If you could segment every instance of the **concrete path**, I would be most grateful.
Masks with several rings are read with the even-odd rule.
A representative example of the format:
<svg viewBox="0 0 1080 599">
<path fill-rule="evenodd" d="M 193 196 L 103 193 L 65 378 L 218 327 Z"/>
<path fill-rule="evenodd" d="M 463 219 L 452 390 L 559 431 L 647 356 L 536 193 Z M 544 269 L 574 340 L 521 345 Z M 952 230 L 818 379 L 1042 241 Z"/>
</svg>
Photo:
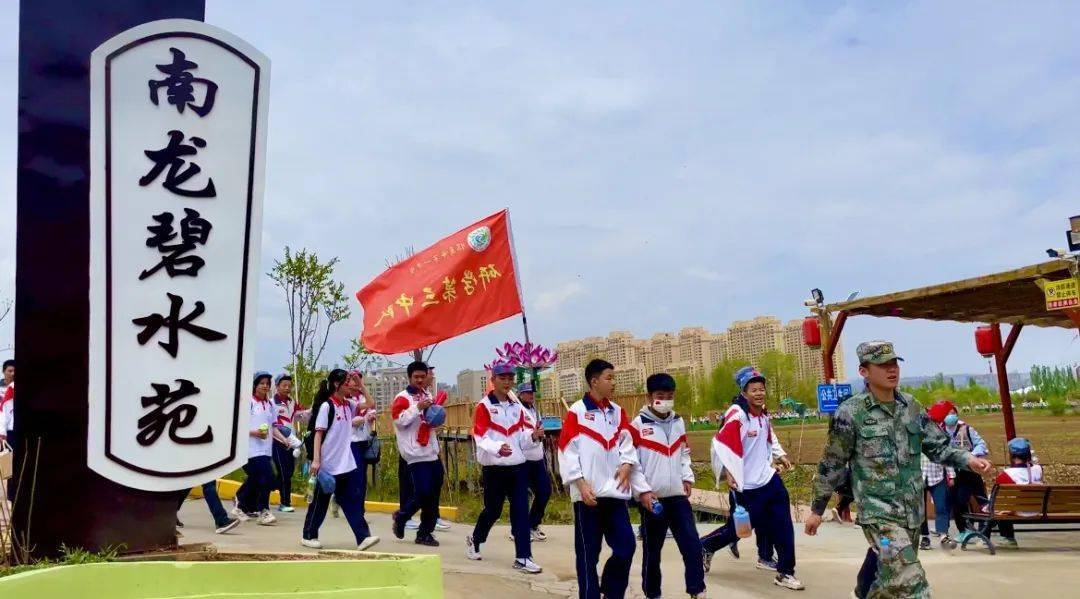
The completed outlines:
<svg viewBox="0 0 1080 599">
<path fill-rule="evenodd" d="M 452 530 L 436 534 L 443 546 L 434 550 L 411 543 L 416 533 L 407 530 L 405 542 L 392 538 L 389 515 L 369 514 L 372 531 L 383 539 L 373 550 L 396 553 L 437 553 L 442 556 L 446 599 L 551 599 L 555 597 L 577 597 L 571 525 L 544 527 L 550 540 L 533 545 L 534 558 L 545 570 L 533 577 L 512 570 L 513 547 L 507 526 L 496 526 L 482 550 L 484 561 L 474 562 L 464 558 L 464 538 L 471 530 L 471 525 L 455 523 Z M 953 598 L 1015 596 L 1062 598 L 1073 595 L 1080 586 L 1080 533 L 1020 533 L 1020 550 L 1001 549 L 995 557 L 978 548 L 948 553 L 938 549 L 920 554 L 936 596 Z M 741 544 L 743 559 L 736 561 L 725 551 L 717 555 L 706 581 L 710 597 L 732 599 L 765 597 L 848 598 L 867 546 L 859 527 L 826 522 L 817 537 L 805 537 L 797 524 L 797 576 L 808 586 L 806 592 L 798 593 L 772 586 L 770 572 L 755 570 L 752 538 Z M 227 535 L 214 535 L 206 505 L 199 499 L 185 502 L 179 517 L 185 522 L 181 543 L 211 542 L 224 551 L 269 551 L 312 552 L 298 544 L 305 510 L 290 514 L 275 513 L 279 524 L 266 528 L 250 521 Z M 664 596 L 683 597 L 682 561 L 672 540 L 664 545 Z M 352 536 L 344 518 L 328 518 L 319 536 L 327 549 L 355 549 Z M 640 598 L 640 546 L 632 570 L 629 597 Z M 702 533 L 712 528 L 701 526 Z"/>
</svg>

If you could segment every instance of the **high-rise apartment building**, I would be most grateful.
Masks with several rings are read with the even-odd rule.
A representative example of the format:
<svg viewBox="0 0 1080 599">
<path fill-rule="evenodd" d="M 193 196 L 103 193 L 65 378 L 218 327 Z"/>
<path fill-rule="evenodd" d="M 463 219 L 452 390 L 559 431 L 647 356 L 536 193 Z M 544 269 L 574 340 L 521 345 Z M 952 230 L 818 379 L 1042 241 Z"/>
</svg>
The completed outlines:
<svg viewBox="0 0 1080 599">
<path fill-rule="evenodd" d="M 751 362 L 769 350 L 781 350 L 782 338 L 782 327 L 779 319 L 769 316 L 761 316 L 748 321 L 737 321 L 732 323 L 728 331 L 728 348 L 731 359 L 740 360 Z"/>
<path fill-rule="evenodd" d="M 409 384 L 406 368 L 402 367 L 380 369 L 372 373 L 365 375 L 364 380 L 365 386 L 375 401 L 377 410 L 381 412 L 387 410 L 395 397 Z"/>
<path fill-rule="evenodd" d="M 486 369 L 474 370 L 467 369 L 459 372 L 457 376 L 457 385 L 459 401 L 463 403 L 476 402 L 480 400 L 486 392 L 490 373 Z"/>
<path fill-rule="evenodd" d="M 805 345 L 802 336 L 802 319 L 796 319 L 788 322 L 783 328 L 782 335 L 784 352 L 795 357 L 800 378 L 813 376 L 819 378 L 823 376 L 823 356 L 820 348 L 811 348 Z M 845 380 L 842 341 L 841 341 L 834 356 L 836 379 L 841 382 Z"/>
<path fill-rule="evenodd" d="M 685 327 L 676 334 L 666 332 L 656 333 L 648 339 L 636 339 L 628 331 L 614 331 L 607 338 L 593 337 L 558 344 L 559 360 L 550 379 L 550 389 L 540 388 L 546 397 L 561 396 L 567 400 L 584 392 L 583 367 L 590 358 L 602 357 L 616 366 L 616 391 L 621 394 L 639 392 L 644 389 L 644 381 L 649 374 L 664 371 L 674 375 L 703 376 L 711 372 L 724 359 L 753 364 L 765 353 L 774 349 L 794 355 L 800 377 L 822 377 L 821 350 L 808 348 L 802 343 L 801 320 L 793 320 L 784 325 L 776 317 L 764 316 L 751 320 L 733 322 L 726 332 L 712 333 L 702 327 Z M 836 355 L 837 379 L 844 380 L 841 349 Z"/>
</svg>

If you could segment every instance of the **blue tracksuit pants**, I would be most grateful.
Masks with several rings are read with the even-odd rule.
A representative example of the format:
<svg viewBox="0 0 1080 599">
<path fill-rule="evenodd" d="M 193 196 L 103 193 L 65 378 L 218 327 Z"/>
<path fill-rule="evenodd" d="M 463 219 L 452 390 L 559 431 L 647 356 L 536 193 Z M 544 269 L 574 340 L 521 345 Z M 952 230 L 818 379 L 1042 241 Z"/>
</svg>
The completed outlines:
<svg viewBox="0 0 1080 599">
<path fill-rule="evenodd" d="M 509 501 L 510 509 L 511 530 L 514 537 L 516 558 L 521 559 L 532 558 L 528 516 L 528 484 L 527 473 L 524 464 L 510 466 L 482 466 L 482 477 L 484 507 L 479 515 L 472 535 L 474 544 L 477 548 L 487 540 L 490 530 L 501 515 L 504 501 Z"/>
<path fill-rule="evenodd" d="M 574 522 L 576 567 L 580 599 L 599 599 L 602 593 L 607 599 L 624 599 L 636 543 L 634 532 L 630 523 L 627 503 L 624 499 L 598 498 L 596 506 L 590 507 L 579 501 L 574 503 Z M 597 567 L 603 540 L 611 548 L 612 554 L 605 564 L 602 575 L 598 578 Z"/>
<path fill-rule="evenodd" d="M 703 592 L 705 588 L 702 556 L 702 546 L 698 534 L 691 505 L 686 496 L 659 498 L 663 508 L 661 515 L 656 515 L 648 508 L 640 507 L 642 525 L 642 590 L 646 597 L 653 598 L 661 596 L 661 574 L 660 561 L 667 530 L 670 529 L 683 559 L 686 592 L 691 595 Z"/>
</svg>

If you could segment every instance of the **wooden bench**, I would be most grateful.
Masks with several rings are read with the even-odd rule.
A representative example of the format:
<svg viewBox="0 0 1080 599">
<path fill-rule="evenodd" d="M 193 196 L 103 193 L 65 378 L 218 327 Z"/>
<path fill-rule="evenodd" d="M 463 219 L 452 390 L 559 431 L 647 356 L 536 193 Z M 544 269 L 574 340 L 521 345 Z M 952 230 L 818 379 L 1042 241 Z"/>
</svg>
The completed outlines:
<svg viewBox="0 0 1080 599">
<path fill-rule="evenodd" d="M 1067 524 L 1080 524 L 1080 485 L 1027 485 L 995 484 L 990 494 L 987 511 L 969 513 L 965 517 L 971 524 L 974 532 L 962 543 L 961 548 L 965 550 L 968 542 L 974 539 L 983 540 L 992 555 L 997 552 L 989 536 L 1000 523 L 1009 523 L 1019 530 L 1045 532 L 1080 531 L 1080 528 L 1067 528 L 1056 525 Z"/>
<path fill-rule="evenodd" d="M 715 491 L 693 488 L 688 499 L 694 512 L 706 513 L 726 517 L 730 514 L 730 505 L 727 493 L 722 493 Z"/>
</svg>

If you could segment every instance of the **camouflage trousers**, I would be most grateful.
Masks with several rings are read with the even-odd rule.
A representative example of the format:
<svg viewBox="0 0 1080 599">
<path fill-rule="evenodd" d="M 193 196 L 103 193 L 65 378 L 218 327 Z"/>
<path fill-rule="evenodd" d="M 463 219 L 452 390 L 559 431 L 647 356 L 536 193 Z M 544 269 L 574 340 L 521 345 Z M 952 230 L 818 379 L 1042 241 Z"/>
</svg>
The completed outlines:
<svg viewBox="0 0 1080 599">
<path fill-rule="evenodd" d="M 905 528 L 896 524 L 882 523 L 880 524 L 862 524 L 863 532 L 873 549 L 881 548 L 881 538 L 888 538 L 893 551 L 889 557 L 882 557 L 879 550 L 877 557 L 877 572 L 869 589 L 856 589 L 856 595 L 870 599 L 930 599 L 930 590 L 925 571 L 918 559 L 918 530 Z"/>
</svg>

